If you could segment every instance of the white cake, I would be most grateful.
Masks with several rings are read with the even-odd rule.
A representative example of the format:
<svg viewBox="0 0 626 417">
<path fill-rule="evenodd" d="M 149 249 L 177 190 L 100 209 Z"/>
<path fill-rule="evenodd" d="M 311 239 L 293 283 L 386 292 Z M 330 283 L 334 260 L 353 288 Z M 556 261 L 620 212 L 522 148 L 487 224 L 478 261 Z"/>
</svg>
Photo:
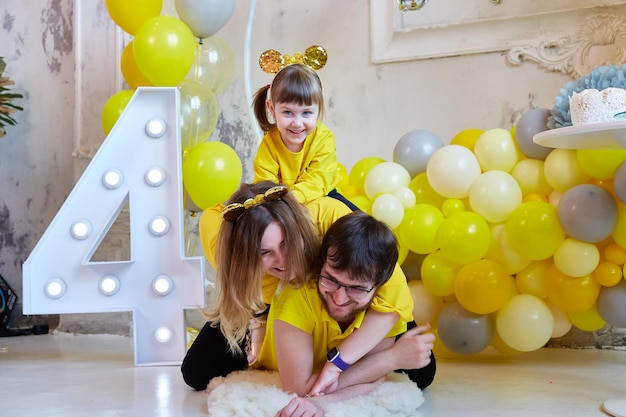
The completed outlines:
<svg viewBox="0 0 626 417">
<path fill-rule="evenodd" d="M 610 87 L 599 91 L 596 89 L 588 89 L 584 90 L 579 93 L 574 92 L 570 99 L 570 110 L 572 123 L 574 126 L 595 123 L 601 123 L 622 120 L 626 120 L 626 114 L 618 114 L 626 111 L 626 89 Z"/>
</svg>

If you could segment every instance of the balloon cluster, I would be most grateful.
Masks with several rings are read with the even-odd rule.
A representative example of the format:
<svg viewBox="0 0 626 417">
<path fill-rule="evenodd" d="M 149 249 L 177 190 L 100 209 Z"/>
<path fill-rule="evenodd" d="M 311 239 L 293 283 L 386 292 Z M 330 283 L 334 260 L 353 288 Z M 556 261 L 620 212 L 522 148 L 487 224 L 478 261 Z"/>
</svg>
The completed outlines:
<svg viewBox="0 0 626 417">
<path fill-rule="evenodd" d="M 488 130 L 470 129 L 459 132 L 446 146 L 437 135 L 427 130 L 414 130 L 401 137 L 394 148 L 393 162 L 374 157 L 360 159 L 349 172 L 340 164 L 340 191 L 359 207 L 390 226 L 398 238 L 401 256 L 400 263 L 407 276 L 414 300 L 416 321 L 436 323 L 437 343 L 435 347 L 442 355 L 469 355 L 482 352 L 489 344 L 506 355 L 537 350 L 551 339 L 563 336 L 574 326 L 585 331 L 595 331 L 607 325 L 626 328 L 626 283 L 623 278 L 626 259 L 626 150 L 573 150 L 544 148 L 534 143 L 532 137 L 545 129 L 550 110 L 536 109 L 527 112 L 511 130 L 496 128 Z"/>
<path fill-rule="evenodd" d="M 114 22 L 122 29 L 133 37 L 123 50 L 120 63 L 121 71 L 129 88 L 117 92 L 108 99 L 102 110 L 102 125 L 106 135 L 110 132 L 132 97 L 136 88 L 141 86 L 178 87 L 180 94 L 180 117 L 181 141 L 183 152 L 183 180 L 187 194 L 195 206 L 193 210 L 202 209 L 226 200 L 239 185 L 242 175 L 242 166 L 239 157 L 231 147 L 220 142 L 206 142 L 217 125 L 219 110 L 217 97 L 230 83 L 234 70 L 234 57 L 229 45 L 215 34 L 228 22 L 234 10 L 235 0 L 175 0 L 175 12 L 180 18 L 163 13 L 163 0 L 106 0 L 107 11 Z"/>
</svg>

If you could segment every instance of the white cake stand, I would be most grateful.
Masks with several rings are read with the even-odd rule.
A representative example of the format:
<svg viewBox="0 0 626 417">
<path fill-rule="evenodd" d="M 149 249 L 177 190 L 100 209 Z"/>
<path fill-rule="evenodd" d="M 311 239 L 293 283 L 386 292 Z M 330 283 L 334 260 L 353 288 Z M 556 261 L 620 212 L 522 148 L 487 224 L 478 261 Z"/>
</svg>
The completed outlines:
<svg viewBox="0 0 626 417">
<path fill-rule="evenodd" d="M 537 134 L 533 137 L 533 141 L 537 144 L 551 148 L 574 149 L 626 149 L 626 121 L 611 122 L 559 128 L 546 131 Z M 626 397 L 622 398 L 608 399 L 603 403 L 602 408 L 608 414 L 615 417 L 626 417 Z"/>
</svg>

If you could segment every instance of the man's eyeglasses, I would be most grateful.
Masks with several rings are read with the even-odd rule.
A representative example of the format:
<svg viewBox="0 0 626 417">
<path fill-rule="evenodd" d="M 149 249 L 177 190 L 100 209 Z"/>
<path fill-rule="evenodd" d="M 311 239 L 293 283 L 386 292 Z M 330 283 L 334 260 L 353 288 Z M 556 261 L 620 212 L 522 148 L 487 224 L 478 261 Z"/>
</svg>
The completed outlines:
<svg viewBox="0 0 626 417">
<path fill-rule="evenodd" d="M 269 201 L 277 200 L 286 195 L 289 190 L 287 186 L 276 186 L 269 189 L 264 194 L 258 194 L 253 198 L 248 199 L 242 203 L 231 203 L 222 209 L 221 214 L 223 219 L 230 222 L 236 221 L 246 210 Z"/>
<path fill-rule="evenodd" d="M 333 292 L 337 290 L 342 287 L 345 291 L 347 296 L 353 299 L 362 299 L 366 297 L 374 288 L 367 289 L 362 287 L 356 286 L 350 286 L 342 284 L 338 282 L 334 279 L 320 274 L 318 276 L 320 285 L 329 291 Z"/>
</svg>

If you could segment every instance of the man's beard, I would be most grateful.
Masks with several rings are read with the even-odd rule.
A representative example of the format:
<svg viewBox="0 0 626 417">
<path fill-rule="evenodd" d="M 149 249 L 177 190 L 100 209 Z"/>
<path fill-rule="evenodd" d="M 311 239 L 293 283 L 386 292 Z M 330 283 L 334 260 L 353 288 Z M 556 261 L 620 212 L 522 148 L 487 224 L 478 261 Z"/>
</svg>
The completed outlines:
<svg viewBox="0 0 626 417">
<path fill-rule="evenodd" d="M 332 314 L 328 306 L 326 299 L 321 292 L 318 286 L 318 293 L 325 309 L 331 317 L 335 320 L 341 325 L 349 326 L 353 322 L 355 318 L 359 313 L 368 309 L 371 304 L 372 299 L 365 305 L 357 309 L 355 309 L 340 317 L 336 317 L 336 316 Z"/>
</svg>

